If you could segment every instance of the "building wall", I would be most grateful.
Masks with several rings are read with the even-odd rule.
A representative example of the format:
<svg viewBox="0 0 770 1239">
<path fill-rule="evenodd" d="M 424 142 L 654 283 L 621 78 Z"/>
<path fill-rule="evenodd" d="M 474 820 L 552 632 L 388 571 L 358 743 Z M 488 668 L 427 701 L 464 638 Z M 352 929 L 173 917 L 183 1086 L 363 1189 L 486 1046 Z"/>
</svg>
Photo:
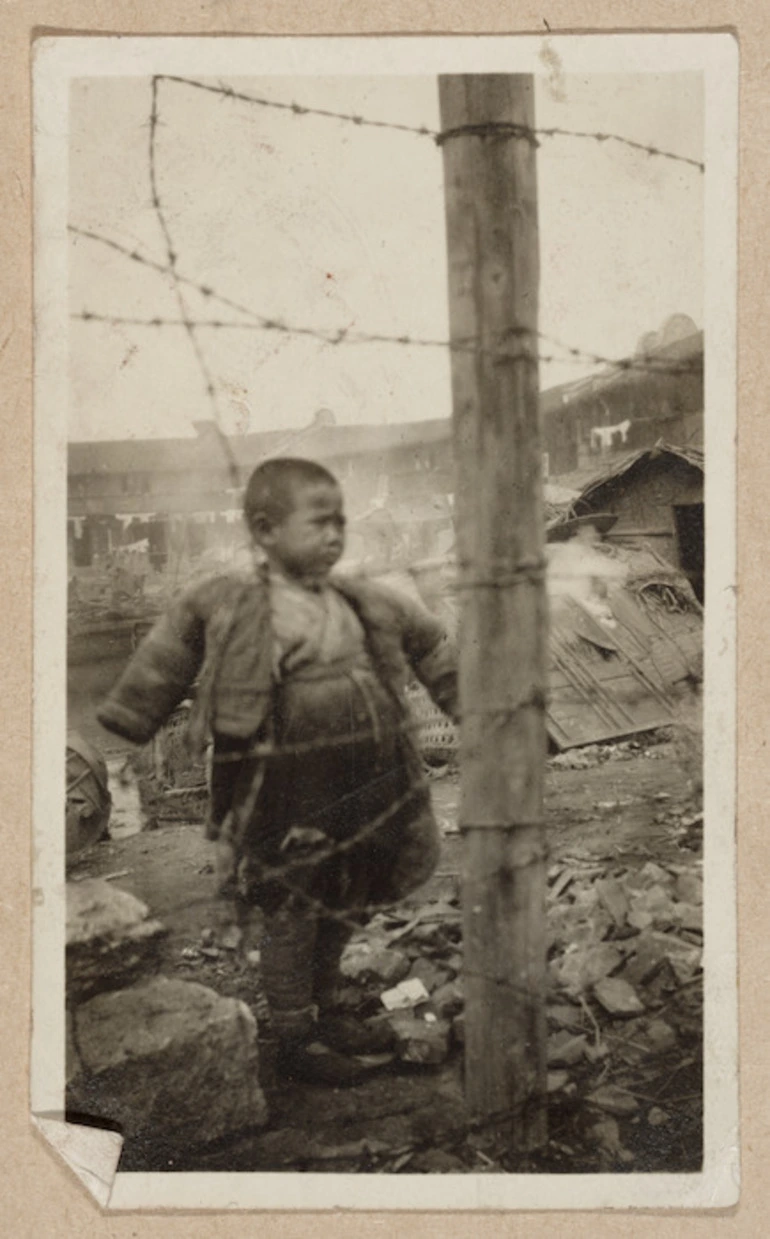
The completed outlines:
<svg viewBox="0 0 770 1239">
<path fill-rule="evenodd" d="M 702 504 L 704 499 L 703 476 L 701 470 L 676 456 L 662 455 L 655 460 L 644 462 L 621 477 L 611 479 L 593 491 L 588 499 L 579 501 L 575 509 L 581 514 L 592 512 L 609 512 L 617 515 L 618 521 L 607 536 L 611 540 L 636 540 L 649 543 L 654 550 L 676 566 L 681 565 L 676 533 L 675 505 Z"/>
</svg>

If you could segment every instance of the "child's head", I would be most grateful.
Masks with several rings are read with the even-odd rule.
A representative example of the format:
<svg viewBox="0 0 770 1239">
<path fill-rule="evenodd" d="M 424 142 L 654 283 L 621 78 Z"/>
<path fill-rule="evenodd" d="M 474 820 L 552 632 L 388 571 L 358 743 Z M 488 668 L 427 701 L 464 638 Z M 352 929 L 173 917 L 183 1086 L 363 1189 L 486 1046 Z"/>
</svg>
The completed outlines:
<svg viewBox="0 0 770 1239">
<path fill-rule="evenodd" d="M 285 573 L 310 583 L 323 582 L 344 551 L 344 524 L 342 493 L 334 476 L 322 466 L 312 461 L 294 458 L 274 458 L 257 467 L 249 479 L 244 498 L 244 515 L 253 539 L 265 552 L 269 561 Z"/>
</svg>

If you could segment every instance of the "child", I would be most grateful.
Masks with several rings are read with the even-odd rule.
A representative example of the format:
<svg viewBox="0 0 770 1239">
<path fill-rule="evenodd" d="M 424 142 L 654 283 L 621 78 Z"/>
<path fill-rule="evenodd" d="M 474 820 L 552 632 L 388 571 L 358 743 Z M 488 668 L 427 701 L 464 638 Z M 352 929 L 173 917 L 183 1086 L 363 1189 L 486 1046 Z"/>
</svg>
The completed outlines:
<svg viewBox="0 0 770 1239">
<path fill-rule="evenodd" d="M 220 874 L 239 900 L 262 907 L 266 923 L 261 958 L 264 985 L 279 1046 L 278 1068 L 287 1077 L 338 1085 L 354 1083 L 364 1072 L 354 1057 L 387 1048 L 386 1029 L 355 1023 L 334 1009 L 341 952 L 356 925 L 365 923 L 372 907 L 396 901 L 428 879 L 438 858 L 439 838 L 402 694 L 413 671 L 447 713 L 456 713 L 455 655 L 439 623 L 412 601 L 370 581 L 330 574 L 344 550 L 343 500 L 336 479 L 318 463 L 288 458 L 269 460 L 254 471 L 246 489 L 244 511 L 248 529 L 267 562 L 249 574 L 220 576 L 197 585 L 176 601 L 143 642 L 97 717 L 104 726 L 136 742 L 147 742 L 199 677 L 191 725 L 192 741 L 200 746 L 208 732 L 214 740 L 208 837 L 219 840 Z"/>
</svg>

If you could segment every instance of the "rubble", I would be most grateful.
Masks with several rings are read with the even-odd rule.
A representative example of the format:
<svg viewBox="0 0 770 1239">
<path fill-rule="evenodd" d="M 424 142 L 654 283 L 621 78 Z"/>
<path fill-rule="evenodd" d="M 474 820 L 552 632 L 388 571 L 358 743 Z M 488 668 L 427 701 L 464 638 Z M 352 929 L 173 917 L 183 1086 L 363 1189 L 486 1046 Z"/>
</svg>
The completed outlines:
<svg viewBox="0 0 770 1239">
<path fill-rule="evenodd" d="M 588 1095 L 586 1099 L 589 1104 L 614 1115 L 622 1116 L 635 1113 L 639 1108 L 639 1104 L 636 1098 L 626 1090 L 614 1085 L 608 1084 L 597 1089 Z"/>
<path fill-rule="evenodd" d="M 411 1012 L 395 1012 L 389 1019 L 389 1023 L 395 1034 L 398 1055 L 402 1062 L 423 1065 L 437 1065 L 444 1062 L 449 1052 L 450 1025 L 447 1021 L 439 1020 L 434 1016 L 432 1021 Z"/>
<path fill-rule="evenodd" d="M 148 907 L 132 895 L 99 879 L 85 879 L 67 884 L 66 960 L 67 994 L 69 1003 L 82 1002 L 100 992 L 118 989 L 159 968 L 162 943 L 166 933 L 159 922 L 150 918 Z"/>
<path fill-rule="evenodd" d="M 641 1013 L 646 1009 L 632 986 L 626 981 L 620 978 L 607 977 L 595 983 L 594 988 L 594 995 L 604 1009 L 612 1016 L 629 1016 Z"/>
<path fill-rule="evenodd" d="M 418 978 L 411 978 L 380 994 L 382 1003 L 388 1011 L 394 1011 L 407 1010 L 429 1000 L 430 995 L 422 981 Z"/>
</svg>

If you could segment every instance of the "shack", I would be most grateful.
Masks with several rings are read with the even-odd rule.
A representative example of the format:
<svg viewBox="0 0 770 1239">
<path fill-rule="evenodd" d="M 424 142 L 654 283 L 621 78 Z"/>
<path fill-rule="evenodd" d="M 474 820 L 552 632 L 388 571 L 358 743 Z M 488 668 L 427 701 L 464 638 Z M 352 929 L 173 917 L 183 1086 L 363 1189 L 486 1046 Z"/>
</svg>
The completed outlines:
<svg viewBox="0 0 770 1239">
<path fill-rule="evenodd" d="M 583 518 L 598 513 L 615 515 L 616 521 L 605 537 L 612 543 L 650 551 L 664 563 L 678 568 L 690 583 L 699 603 L 704 603 L 705 536 L 704 513 L 704 456 L 700 449 L 675 446 L 659 441 L 656 445 L 627 455 L 584 485 L 573 505 L 571 515 Z"/>
</svg>

